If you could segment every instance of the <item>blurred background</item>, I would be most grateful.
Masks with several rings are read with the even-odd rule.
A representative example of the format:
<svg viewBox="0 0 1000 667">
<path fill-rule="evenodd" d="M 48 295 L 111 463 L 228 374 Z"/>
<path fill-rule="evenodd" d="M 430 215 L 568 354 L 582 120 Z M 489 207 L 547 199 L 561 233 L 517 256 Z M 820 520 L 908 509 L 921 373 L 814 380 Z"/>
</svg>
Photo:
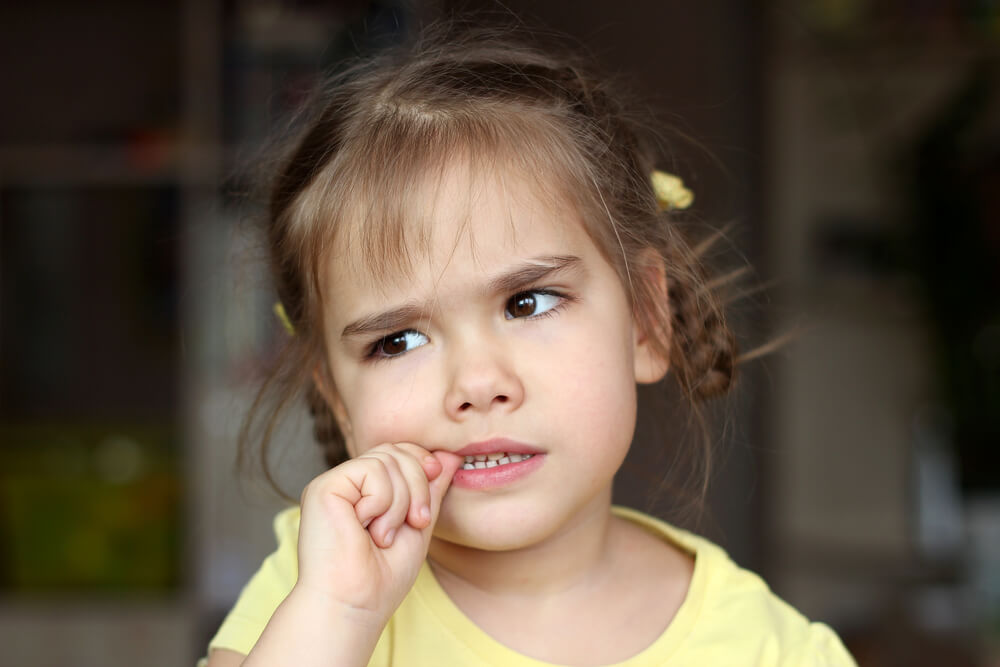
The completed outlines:
<svg viewBox="0 0 1000 667">
<path fill-rule="evenodd" d="M 718 465 L 704 514 L 675 519 L 711 536 L 806 615 L 834 626 L 862 665 L 1000 665 L 1000 86 L 1000 3 L 995 0 L 793 0 L 618 3 L 504 0 L 505 10 L 575 37 L 610 70 L 621 72 L 697 143 L 678 142 L 673 166 L 696 192 L 695 218 L 732 226 L 731 237 L 769 289 L 736 303 L 734 317 L 750 346 L 794 330 L 795 341 L 744 370 L 739 391 L 721 413 Z M 192 665 L 248 577 L 274 545 L 269 520 L 286 501 L 234 470 L 236 431 L 279 335 L 242 174 L 321 73 L 351 55 L 403 40 L 419 23 L 459 9 L 497 9 L 496 2 L 260 0 L 40 0 L 0 3 L 0 536 L 0 666 Z M 663 440 L 659 403 L 646 392 L 636 447 L 616 488 L 619 501 L 674 518 L 669 498 L 649 496 L 657 481 L 647 466 Z M 288 423 L 274 465 L 292 497 L 321 467 L 306 423 Z"/>
</svg>

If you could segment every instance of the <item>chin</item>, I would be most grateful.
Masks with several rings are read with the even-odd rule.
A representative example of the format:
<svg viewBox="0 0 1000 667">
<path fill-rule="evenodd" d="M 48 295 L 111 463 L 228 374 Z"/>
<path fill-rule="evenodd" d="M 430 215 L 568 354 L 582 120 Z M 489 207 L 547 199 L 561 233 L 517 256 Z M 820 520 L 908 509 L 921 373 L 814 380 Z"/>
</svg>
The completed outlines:
<svg viewBox="0 0 1000 667">
<path fill-rule="evenodd" d="M 456 503 L 450 507 L 447 500 L 434 531 L 435 538 L 468 548 L 486 551 L 513 551 L 532 547 L 549 539 L 567 527 L 575 513 L 566 508 L 563 512 L 553 504 L 527 498 L 507 499 L 508 502 L 489 502 L 478 506 L 474 503 Z"/>
<path fill-rule="evenodd" d="M 490 552 L 511 552 L 529 548 L 543 541 L 547 535 L 543 533 L 536 536 L 522 531 L 507 530 L 503 531 L 485 530 L 450 530 L 446 528 L 434 531 L 434 538 L 464 548 Z"/>
<path fill-rule="evenodd" d="M 434 532 L 434 537 L 447 542 L 469 548 L 487 551 L 512 551 L 532 546 L 543 541 L 557 531 L 560 523 L 555 517 L 540 516 L 537 512 L 531 514 L 512 508 L 475 513 L 469 512 L 450 512 L 445 506 Z"/>
</svg>

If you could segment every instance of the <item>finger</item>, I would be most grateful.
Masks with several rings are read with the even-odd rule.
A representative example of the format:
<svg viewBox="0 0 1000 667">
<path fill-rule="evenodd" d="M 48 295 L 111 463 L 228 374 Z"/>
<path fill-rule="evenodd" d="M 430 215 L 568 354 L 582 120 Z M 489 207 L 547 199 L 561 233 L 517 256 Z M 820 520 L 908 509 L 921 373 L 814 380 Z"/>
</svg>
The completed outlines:
<svg viewBox="0 0 1000 667">
<path fill-rule="evenodd" d="M 344 463 L 335 470 L 343 470 L 343 477 L 337 480 L 344 491 L 355 488 L 354 497 L 344 493 L 338 494 L 352 503 L 357 519 L 366 530 L 373 520 L 384 513 L 390 508 L 393 497 L 393 489 L 391 477 L 384 463 L 376 457 L 360 457 Z"/>
<path fill-rule="evenodd" d="M 438 459 L 428 450 L 418 445 L 407 442 L 395 443 L 395 446 L 411 454 L 421 465 L 428 480 L 433 480 L 441 473 L 441 465 Z"/>
<path fill-rule="evenodd" d="M 382 548 L 387 548 L 391 545 L 400 526 L 405 522 L 410 503 L 410 495 L 408 485 L 395 456 L 388 451 L 381 451 L 373 450 L 358 458 L 374 458 L 382 463 L 390 481 L 391 487 L 391 501 L 389 506 L 383 513 L 372 520 L 368 527 L 369 532 L 376 544 Z"/>
<path fill-rule="evenodd" d="M 442 469 L 440 461 L 431 454 L 428 453 L 420 462 L 427 480 L 433 480 L 441 473 Z"/>
<path fill-rule="evenodd" d="M 307 485 L 302 494 L 302 521 L 299 542 L 299 557 L 310 551 L 310 545 L 324 545 L 337 544 L 346 557 L 369 554 L 373 543 L 371 535 L 365 528 L 366 523 L 385 512 L 391 505 L 392 485 L 383 463 L 376 459 L 353 459 L 323 473 Z"/>
<path fill-rule="evenodd" d="M 432 525 L 437 521 L 444 498 L 451 484 L 454 474 L 461 466 L 464 458 L 443 450 L 439 450 L 432 453 L 440 463 L 442 468 L 441 473 L 430 483 L 429 488 L 431 499 L 431 509 Z"/>
<path fill-rule="evenodd" d="M 409 487 L 410 495 L 410 505 L 406 520 L 410 525 L 419 530 L 429 525 L 431 519 L 430 506 L 430 493 L 427 474 L 428 464 L 424 459 L 429 458 L 433 461 L 432 469 L 435 478 L 439 475 L 441 470 L 440 462 L 422 447 L 408 443 L 398 443 L 396 447 L 400 454 L 397 460 Z"/>
</svg>

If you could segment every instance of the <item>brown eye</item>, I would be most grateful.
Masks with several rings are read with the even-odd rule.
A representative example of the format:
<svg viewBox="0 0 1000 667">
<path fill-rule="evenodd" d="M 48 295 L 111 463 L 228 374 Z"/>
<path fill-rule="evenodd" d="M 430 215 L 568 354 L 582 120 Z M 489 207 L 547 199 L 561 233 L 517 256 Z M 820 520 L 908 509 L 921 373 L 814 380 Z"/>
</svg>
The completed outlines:
<svg viewBox="0 0 1000 667">
<path fill-rule="evenodd" d="M 537 306 L 536 301 L 535 294 L 531 292 L 525 292 L 514 295 L 508 302 L 506 308 L 506 314 L 511 318 L 527 317 L 534 314 Z"/>
<path fill-rule="evenodd" d="M 406 339 L 404 335 L 398 334 L 381 340 L 380 351 L 389 356 L 393 356 L 404 352 L 406 349 Z"/>
<path fill-rule="evenodd" d="M 427 343 L 427 338 L 425 335 L 413 330 L 407 330 L 392 334 L 383 338 L 376 342 L 372 351 L 372 356 L 379 357 L 395 357 Z"/>
<path fill-rule="evenodd" d="M 516 294 L 507 301 L 504 314 L 507 319 L 524 318 L 534 318 L 556 310 L 560 305 L 570 299 L 554 291 L 543 289 L 539 289 Z"/>
</svg>

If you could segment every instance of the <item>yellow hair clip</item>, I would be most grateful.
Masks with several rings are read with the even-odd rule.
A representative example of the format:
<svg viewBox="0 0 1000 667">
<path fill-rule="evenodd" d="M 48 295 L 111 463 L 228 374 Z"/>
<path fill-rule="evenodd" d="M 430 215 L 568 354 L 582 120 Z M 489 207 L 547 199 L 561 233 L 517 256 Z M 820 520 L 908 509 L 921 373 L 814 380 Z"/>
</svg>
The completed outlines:
<svg viewBox="0 0 1000 667">
<path fill-rule="evenodd" d="M 283 304 L 279 301 L 273 305 L 273 311 L 289 335 L 294 336 L 295 334 L 295 330 L 293 325 L 284 308 Z"/>
<path fill-rule="evenodd" d="M 686 209 L 693 203 L 694 197 L 693 192 L 685 187 L 682 179 L 666 172 L 654 169 L 650 176 L 651 182 L 660 210 Z"/>
</svg>

